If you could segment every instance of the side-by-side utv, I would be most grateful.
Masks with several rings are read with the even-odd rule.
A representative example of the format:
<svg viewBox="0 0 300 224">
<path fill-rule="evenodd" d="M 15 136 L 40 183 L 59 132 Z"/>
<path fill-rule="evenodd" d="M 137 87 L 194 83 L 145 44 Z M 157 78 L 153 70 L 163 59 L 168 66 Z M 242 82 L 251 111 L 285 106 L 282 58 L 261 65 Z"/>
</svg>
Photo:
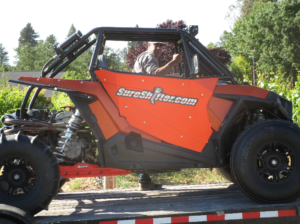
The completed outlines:
<svg viewBox="0 0 300 224">
<path fill-rule="evenodd" d="M 221 175 L 238 185 L 247 196 L 259 203 L 280 203 L 292 201 L 299 197 L 300 181 L 300 130 L 292 121 L 292 105 L 290 101 L 270 91 L 249 85 L 239 84 L 231 72 L 194 37 L 197 32 L 197 26 L 190 26 L 187 30 L 151 28 L 119 28 L 105 27 L 95 28 L 85 35 L 77 32 L 62 44 L 55 47 L 56 55 L 48 61 L 42 70 L 40 77 L 21 77 L 11 82 L 29 86 L 20 109 L 11 114 L 4 115 L 1 119 L 3 125 L 0 137 L 0 202 L 27 210 L 33 215 L 47 207 L 66 178 L 109 175 L 122 175 L 132 173 L 156 173 L 178 171 L 184 168 L 217 168 Z M 108 41 L 156 41 L 173 43 L 176 52 L 183 52 L 185 60 L 179 65 L 179 75 L 162 76 L 142 74 L 112 70 L 103 52 Z M 75 106 L 56 111 L 50 111 L 46 109 L 35 109 L 34 104 L 41 89 L 45 89 L 67 93 Z M 82 80 L 56 79 L 55 76 L 84 52 L 92 49 L 93 53 L 89 66 L 90 79 Z"/>
</svg>

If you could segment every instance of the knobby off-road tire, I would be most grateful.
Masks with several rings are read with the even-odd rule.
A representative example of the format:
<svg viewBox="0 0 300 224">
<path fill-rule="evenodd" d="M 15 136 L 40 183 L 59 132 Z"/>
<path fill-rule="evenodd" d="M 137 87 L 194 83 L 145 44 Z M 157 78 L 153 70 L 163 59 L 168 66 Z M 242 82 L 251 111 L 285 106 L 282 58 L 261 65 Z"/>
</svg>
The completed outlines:
<svg viewBox="0 0 300 224">
<path fill-rule="evenodd" d="M 255 201 L 262 203 L 280 203 L 289 202 L 297 199 L 300 195 L 300 129 L 290 122 L 281 120 L 267 120 L 253 125 L 241 133 L 234 144 L 231 156 L 231 169 L 233 178 L 235 182 L 246 195 Z"/>
<path fill-rule="evenodd" d="M 3 133 L 0 137 L 0 203 L 11 205 L 27 211 L 29 214 L 34 215 L 42 210 L 47 208 L 53 197 L 57 194 L 60 175 L 58 163 L 56 159 L 49 149 L 51 148 L 44 144 L 35 137 L 30 137 L 20 134 L 4 136 Z"/>
<path fill-rule="evenodd" d="M 228 166 L 226 167 L 216 168 L 216 171 L 225 179 L 230 182 L 235 183 L 233 178 L 232 177 L 230 166 Z"/>
</svg>

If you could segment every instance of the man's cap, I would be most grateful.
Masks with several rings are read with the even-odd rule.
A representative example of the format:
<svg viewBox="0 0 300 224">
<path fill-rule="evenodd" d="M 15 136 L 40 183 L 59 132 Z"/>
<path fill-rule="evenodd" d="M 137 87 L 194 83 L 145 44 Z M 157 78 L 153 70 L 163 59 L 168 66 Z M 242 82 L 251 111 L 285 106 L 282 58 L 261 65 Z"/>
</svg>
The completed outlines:
<svg viewBox="0 0 300 224">
<path fill-rule="evenodd" d="M 150 42 L 148 43 L 155 44 L 159 44 L 166 45 L 166 43 L 164 42 Z"/>
</svg>

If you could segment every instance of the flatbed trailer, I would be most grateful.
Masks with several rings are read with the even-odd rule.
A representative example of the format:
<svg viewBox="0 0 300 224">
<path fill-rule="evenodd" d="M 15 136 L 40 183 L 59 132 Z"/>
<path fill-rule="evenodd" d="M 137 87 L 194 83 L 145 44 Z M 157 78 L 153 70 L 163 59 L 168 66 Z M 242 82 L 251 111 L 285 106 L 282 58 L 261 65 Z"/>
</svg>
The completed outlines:
<svg viewBox="0 0 300 224">
<path fill-rule="evenodd" d="M 300 223 L 299 217 L 300 199 L 291 203 L 279 204 L 259 204 L 246 197 L 236 185 L 229 183 L 217 183 L 213 184 L 181 185 L 165 186 L 163 190 L 151 191 L 138 191 L 137 188 L 126 189 L 100 190 L 60 193 L 56 196 L 50 205 L 48 211 L 42 211 L 35 216 L 35 220 L 39 223 L 59 223 L 68 224 L 72 223 L 103 224 L 140 224 L 181 223 L 271 223 Z"/>
</svg>

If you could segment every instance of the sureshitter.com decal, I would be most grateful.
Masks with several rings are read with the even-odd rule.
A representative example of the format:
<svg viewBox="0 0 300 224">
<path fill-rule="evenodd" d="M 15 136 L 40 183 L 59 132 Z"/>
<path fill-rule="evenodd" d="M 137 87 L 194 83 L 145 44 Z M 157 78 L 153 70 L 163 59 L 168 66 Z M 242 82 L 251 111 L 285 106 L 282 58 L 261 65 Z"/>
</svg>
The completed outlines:
<svg viewBox="0 0 300 224">
<path fill-rule="evenodd" d="M 160 87 L 154 87 L 153 91 L 146 91 L 148 90 L 138 91 L 132 90 L 121 87 L 116 93 L 117 96 L 133 98 L 137 98 L 146 100 L 150 100 L 151 104 L 155 104 L 155 101 L 158 101 L 170 103 L 185 105 L 194 106 L 198 103 L 198 99 L 185 97 L 173 95 L 170 95 L 163 93 L 163 89 Z"/>
</svg>

